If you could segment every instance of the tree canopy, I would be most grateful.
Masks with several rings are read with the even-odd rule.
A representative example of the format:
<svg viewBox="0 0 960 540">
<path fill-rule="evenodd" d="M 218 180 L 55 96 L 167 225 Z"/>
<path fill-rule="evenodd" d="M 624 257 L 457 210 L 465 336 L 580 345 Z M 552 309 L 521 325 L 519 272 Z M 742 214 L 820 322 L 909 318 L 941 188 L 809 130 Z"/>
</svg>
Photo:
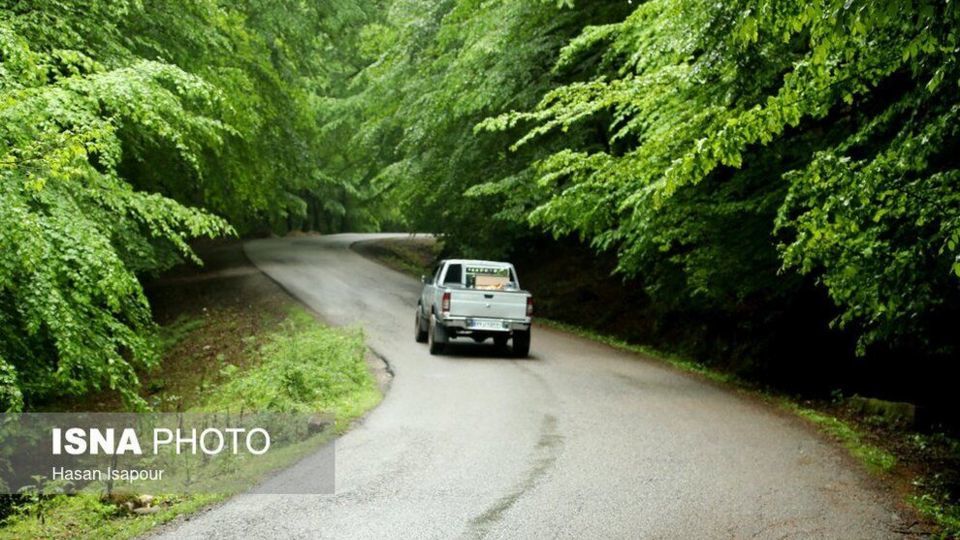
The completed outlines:
<svg viewBox="0 0 960 540">
<path fill-rule="evenodd" d="M 24 400 L 82 393 L 96 388 L 115 388 L 136 405 L 136 368 L 155 361 L 150 310 L 137 278 L 193 257 L 188 242 L 193 238 L 244 232 L 310 216 L 308 204 L 324 200 L 326 213 L 342 219 L 351 200 L 342 186 L 321 174 L 322 148 L 316 116 L 323 96 L 352 68 L 330 51 L 332 36 L 365 20 L 365 6 L 347 0 L 316 4 L 295 1 L 261 2 L 81 0 L 0 1 L 0 310 L 0 406 L 18 409 Z"/>
<path fill-rule="evenodd" d="M 732 1 L 408 0 L 238 1 L 0 0 L 0 407 L 17 408 L 30 400 L 116 387 L 135 405 L 136 369 L 154 361 L 153 323 L 139 280 L 192 256 L 188 242 L 199 237 L 305 228 L 324 232 L 397 228 L 441 233 L 448 249 L 464 255 L 507 256 L 530 237 L 580 238 L 598 252 L 615 254 L 620 274 L 639 281 L 658 310 L 705 310 L 752 325 L 816 289 L 835 304 L 832 324 L 857 337 L 857 351 L 904 346 L 933 355 L 956 355 L 958 342 L 952 323 L 960 313 L 960 199 L 958 163 L 958 16 L 954 3 L 929 0 Z"/>
<path fill-rule="evenodd" d="M 816 275 L 842 311 L 836 323 L 860 327 L 861 348 L 877 340 L 924 335 L 932 315 L 948 300 L 955 301 L 960 270 L 960 206 L 956 146 L 958 125 L 957 14 L 952 4 L 939 2 L 847 2 L 739 2 L 653 1 L 645 3 L 621 23 L 590 28 L 564 48 L 557 70 L 572 69 L 584 55 L 602 53 L 604 65 L 591 77 L 548 92 L 534 110 L 502 115 L 482 125 L 500 130 L 525 121 L 535 125 L 515 146 L 525 145 L 554 130 L 566 131 L 599 114 L 607 115 L 609 134 L 602 147 L 571 145 L 537 163 L 537 182 L 551 197 L 531 214 L 531 222 L 558 234 L 577 232 L 602 249 L 617 249 L 622 271 L 633 274 L 658 259 L 668 258 L 687 273 L 692 291 L 710 295 L 737 281 L 725 263 L 717 265 L 717 233 L 738 235 L 738 227 L 717 230 L 716 216 L 776 212 L 771 236 L 752 235 L 751 242 L 776 242 L 784 270 Z M 754 250 L 749 246 L 736 246 L 737 260 Z"/>
<path fill-rule="evenodd" d="M 834 324 L 857 333 L 861 354 L 872 344 L 908 341 L 928 350 L 951 351 L 957 342 L 941 321 L 957 312 L 960 245 L 957 155 L 957 12 L 952 4 L 934 1 L 710 2 L 675 0 L 642 2 L 393 2 L 384 23 L 379 55 L 365 70 L 351 102 L 363 118 L 350 144 L 374 153 L 363 165 L 396 196 L 403 215 L 414 228 L 444 233 L 456 250 L 495 254 L 508 249 L 514 239 L 538 230 L 562 237 L 576 234 L 600 251 L 615 251 L 624 276 L 642 276 L 649 293 L 660 303 L 699 305 L 733 312 L 746 302 L 778 302 L 798 293 L 806 275 L 824 288 L 840 310 Z"/>
</svg>

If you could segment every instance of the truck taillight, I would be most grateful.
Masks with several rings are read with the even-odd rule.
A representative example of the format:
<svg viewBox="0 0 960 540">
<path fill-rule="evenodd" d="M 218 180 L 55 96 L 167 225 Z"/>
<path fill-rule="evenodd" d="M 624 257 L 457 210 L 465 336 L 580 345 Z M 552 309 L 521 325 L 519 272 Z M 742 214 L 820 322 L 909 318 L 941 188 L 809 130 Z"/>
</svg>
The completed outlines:
<svg viewBox="0 0 960 540">
<path fill-rule="evenodd" d="M 531 297 L 527 297 L 526 311 L 526 315 L 530 318 L 533 314 L 533 298 Z"/>
<path fill-rule="evenodd" d="M 442 312 L 447 313 L 450 311 L 451 296 L 451 292 L 445 292 L 442 297 L 441 308 Z"/>
</svg>

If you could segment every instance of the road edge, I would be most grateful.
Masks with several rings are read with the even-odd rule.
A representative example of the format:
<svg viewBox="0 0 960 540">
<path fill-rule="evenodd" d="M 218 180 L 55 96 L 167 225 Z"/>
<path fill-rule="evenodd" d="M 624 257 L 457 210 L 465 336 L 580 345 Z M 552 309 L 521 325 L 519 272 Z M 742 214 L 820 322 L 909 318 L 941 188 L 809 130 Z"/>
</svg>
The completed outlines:
<svg viewBox="0 0 960 540">
<path fill-rule="evenodd" d="M 386 398 L 395 376 L 395 372 L 386 357 L 365 343 L 367 366 L 375 380 L 382 395 L 380 403 Z M 247 241 L 241 241 L 241 251 L 249 263 L 263 276 L 275 284 L 317 320 L 325 325 L 333 327 L 343 327 L 327 320 L 319 313 L 303 302 L 287 287 L 281 282 L 260 268 L 247 252 Z M 352 428 L 355 424 L 362 423 L 370 413 L 380 406 L 378 404 L 353 421 L 347 431 Z"/>
<path fill-rule="evenodd" d="M 365 360 L 368 370 L 376 383 L 381 396 L 379 402 L 361 415 L 350 422 L 343 430 L 338 432 L 334 438 L 334 442 L 363 423 L 386 399 L 395 376 L 395 371 L 386 357 L 365 343 Z M 245 493 L 236 493 L 211 503 L 181 514 L 170 520 L 157 525 L 135 538 L 146 540 L 159 537 L 196 518 L 223 506 L 236 497 Z M 275 284 L 288 296 L 314 317 L 318 321 L 328 326 L 342 328 L 342 326 L 333 324 L 303 302 L 280 282 L 261 269 L 248 254 L 246 250 L 247 241 L 241 240 L 241 251 L 245 259 L 263 276 Z M 275 474 L 283 471 L 275 471 Z"/>
</svg>

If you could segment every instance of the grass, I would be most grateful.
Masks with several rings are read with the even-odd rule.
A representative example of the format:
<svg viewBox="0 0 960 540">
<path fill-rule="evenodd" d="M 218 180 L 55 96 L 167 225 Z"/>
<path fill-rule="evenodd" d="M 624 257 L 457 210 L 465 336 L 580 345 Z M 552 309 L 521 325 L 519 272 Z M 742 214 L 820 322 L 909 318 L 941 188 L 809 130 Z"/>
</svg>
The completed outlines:
<svg viewBox="0 0 960 540">
<path fill-rule="evenodd" d="M 898 461 L 894 455 L 879 447 L 865 442 L 863 434 L 849 423 L 832 416 L 827 415 L 813 409 L 803 407 L 796 403 L 785 398 L 780 398 L 780 405 L 812 423 L 838 441 L 847 449 L 850 454 L 864 464 L 868 470 L 876 474 L 889 473 L 894 469 Z"/>
<path fill-rule="evenodd" d="M 925 491 L 918 495 L 912 495 L 907 498 L 908 502 L 918 510 L 921 514 L 937 523 L 941 530 L 933 537 L 947 539 L 960 538 L 960 505 L 950 502 L 946 496 L 937 491 Z M 923 487 L 924 481 L 918 479 L 919 487 Z"/>
<path fill-rule="evenodd" d="M 332 328 L 319 324 L 304 308 L 294 307 L 289 316 L 255 354 L 261 357 L 261 362 L 244 371 L 232 364 L 226 363 L 220 372 L 229 380 L 207 394 L 197 411 L 263 411 L 307 413 L 321 411 L 334 415 L 339 428 L 344 428 L 379 402 L 381 395 L 365 363 L 366 348 L 361 330 Z"/>
<path fill-rule="evenodd" d="M 254 410 L 298 413 L 322 411 L 335 417 L 335 429 L 338 434 L 380 401 L 381 395 L 365 361 L 366 350 L 360 330 L 331 328 L 320 323 L 303 308 L 292 304 L 286 317 L 263 336 L 255 336 L 248 340 L 244 357 L 233 363 L 218 357 L 221 364 L 216 384 L 201 384 L 192 397 L 188 411 Z M 161 509 L 153 514 L 138 516 L 94 494 L 60 495 L 40 498 L 23 506 L 0 526 L 0 538 L 131 538 L 182 515 L 191 513 L 228 497 L 232 493 L 205 493 L 179 496 L 158 496 L 155 505 Z M 166 347 L 171 348 L 206 327 L 188 319 L 179 319 L 165 331 Z"/>
<path fill-rule="evenodd" d="M 941 530 L 937 537 L 942 538 L 960 538 L 960 503 L 956 496 L 957 473 L 953 464 L 960 463 L 960 441 L 940 433 L 932 434 L 914 434 L 911 442 L 920 451 L 933 454 L 937 466 L 931 467 L 932 471 L 921 477 L 914 479 L 913 484 L 915 493 L 908 497 L 908 501 L 925 516 L 940 525 Z"/>
<path fill-rule="evenodd" d="M 168 522 L 179 516 L 192 513 L 226 498 L 228 494 L 208 494 L 177 497 L 158 497 L 157 503 L 165 508 L 154 514 L 142 516 L 128 513 L 115 504 L 101 501 L 99 497 L 87 494 L 73 496 L 59 495 L 44 501 L 42 511 L 33 504 L 11 517 L 0 531 L 0 538 L 18 539 L 31 538 L 58 539 L 91 538 L 132 538 L 145 533 L 155 527 Z"/>
</svg>

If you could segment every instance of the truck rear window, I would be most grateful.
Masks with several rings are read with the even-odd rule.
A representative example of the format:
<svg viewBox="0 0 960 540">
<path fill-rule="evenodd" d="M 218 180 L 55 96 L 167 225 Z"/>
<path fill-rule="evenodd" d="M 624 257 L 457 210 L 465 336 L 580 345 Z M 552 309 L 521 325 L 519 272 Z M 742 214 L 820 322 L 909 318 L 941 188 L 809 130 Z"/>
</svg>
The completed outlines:
<svg viewBox="0 0 960 540">
<path fill-rule="evenodd" d="M 450 264 L 447 269 L 444 279 L 444 285 L 449 284 L 454 284 L 459 285 L 463 282 L 462 275 L 462 265 L 458 264 Z"/>
<path fill-rule="evenodd" d="M 465 283 L 466 287 L 485 290 L 500 290 L 517 288 L 511 278 L 510 272 L 508 267 L 497 267 L 467 266 Z"/>
</svg>

